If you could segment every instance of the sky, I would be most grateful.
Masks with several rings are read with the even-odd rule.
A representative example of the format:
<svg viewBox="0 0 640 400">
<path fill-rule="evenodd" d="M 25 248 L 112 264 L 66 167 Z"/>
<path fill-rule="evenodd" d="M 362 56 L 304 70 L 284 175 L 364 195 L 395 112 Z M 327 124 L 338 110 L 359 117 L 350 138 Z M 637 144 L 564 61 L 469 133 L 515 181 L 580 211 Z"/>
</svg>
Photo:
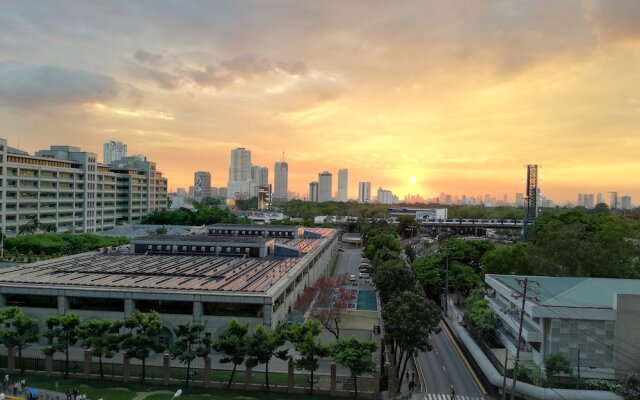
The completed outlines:
<svg viewBox="0 0 640 400">
<path fill-rule="evenodd" d="M 125 141 L 131 154 L 144 153 L 168 177 L 170 189 L 193 185 L 193 171 L 209 170 L 214 186 L 226 186 L 231 148 L 251 148 L 253 164 L 268 166 L 273 180 L 273 164 L 284 156 L 289 165 L 289 190 L 304 193 L 322 170 L 333 171 L 335 192 L 338 168 L 349 168 L 349 197 L 356 198 L 358 180 L 391 190 L 401 197 L 410 192 L 433 198 L 441 192 L 472 195 L 489 193 L 500 197 L 524 191 L 525 166 L 531 163 L 541 164 L 542 194 L 558 202 L 575 201 L 577 193 L 618 192 L 640 202 L 640 1 L 555 0 L 393 1 L 200 1 L 174 0 L 98 1 L 49 1 L 7 0 L 0 2 L 0 134 L 12 146 L 31 152 L 57 144 L 74 145 L 102 156 L 102 143 L 111 140 Z"/>
</svg>

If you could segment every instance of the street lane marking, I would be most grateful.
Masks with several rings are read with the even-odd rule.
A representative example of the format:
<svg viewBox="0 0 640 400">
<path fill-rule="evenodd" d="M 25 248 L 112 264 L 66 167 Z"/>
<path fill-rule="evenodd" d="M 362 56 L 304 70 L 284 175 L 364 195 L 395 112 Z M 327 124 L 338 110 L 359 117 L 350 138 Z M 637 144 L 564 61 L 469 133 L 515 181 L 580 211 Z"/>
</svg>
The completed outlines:
<svg viewBox="0 0 640 400">
<path fill-rule="evenodd" d="M 453 400 L 454 398 L 451 394 L 440 394 L 430 393 L 426 395 L 425 395 L 424 399 L 427 400 Z M 455 397 L 455 400 L 485 400 L 481 397 L 478 397 L 461 395 L 456 394 Z"/>
<path fill-rule="evenodd" d="M 476 375 L 474 370 L 471 367 L 467 359 L 454 338 L 452 333 L 451 333 L 447 324 L 441 322 L 447 335 L 455 347 L 463 362 L 470 375 L 474 381 L 477 387 L 480 391 L 482 395 L 486 395 L 487 391 L 486 390 Z"/>
</svg>

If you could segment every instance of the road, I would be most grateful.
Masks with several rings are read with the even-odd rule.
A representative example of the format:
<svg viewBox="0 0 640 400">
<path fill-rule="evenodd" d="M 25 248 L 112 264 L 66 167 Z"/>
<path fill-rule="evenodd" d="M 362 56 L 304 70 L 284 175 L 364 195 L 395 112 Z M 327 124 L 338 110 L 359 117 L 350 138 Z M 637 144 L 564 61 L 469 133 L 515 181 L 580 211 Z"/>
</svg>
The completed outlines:
<svg viewBox="0 0 640 400">
<path fill-rule="evenodd" d="M 417 358 L 426 380 L 427 393 L 425 397 L 426 400 L 448 400 L 454 387 L 456 400 L 470 400 L 483 399 L 486 392 L 472 372 L 460 350 L 454 342 L 450 331 L 441 323 L 443 330 L 438 334 L 432 333 L 430 342 L 433 347 L 433 351 L 420 353 Z"/>
<path fill-rule="evenodd" d="M 362 249 L 345 249 L 345 251 L 340 253 L 341 255 L 338 264 L 336 268 L 335 275 L 345 274 L 358 276 L 359 272 L 358 268 L 360 264 L 362 257 Z"/>
</svg>

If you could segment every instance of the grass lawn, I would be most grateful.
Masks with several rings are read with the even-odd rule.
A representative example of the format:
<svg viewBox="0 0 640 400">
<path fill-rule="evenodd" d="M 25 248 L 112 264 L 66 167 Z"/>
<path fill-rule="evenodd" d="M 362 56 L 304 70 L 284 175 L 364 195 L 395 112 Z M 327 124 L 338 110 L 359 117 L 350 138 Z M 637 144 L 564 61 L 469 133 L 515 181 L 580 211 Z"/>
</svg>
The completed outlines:
<svg viewBox="0 0 640 400">
<path fill-rule="evenodd" d="M 170 400 L 173 392 L 179 388 L 184 391 L 179 400 L 252 400 L 256 399 L 289 400 L 301 400 L 310 398 L 308 394 L 291 394 L 279 392 L 270 392 L 270 393 L 255 391 L 250 392 L 212 388 L 193 387 L 185 388 L 181 385 L 170 385 L 166 386 L 147 384 L 136 382 L 125 383 L 113 381 L 86 380 L 70 378 L 66 380 L 60 377 L 47 377 L 36 375 L 26 375 L 27 385 L 31 387 L 46 389 L 63 393 L 68 389 L 76 388 L 81 392 L 86 394 L 88 399 L 95 400 L 101 397 L 105 400 L 131 400 L 137 395 L 157 391 L 167 391 L 167 394 L 152 394 L 146 397 L 145 400 Z M 321 400 L 328 399 L 331 397 L 315 395 L 311 398 Z"/>
</svg>

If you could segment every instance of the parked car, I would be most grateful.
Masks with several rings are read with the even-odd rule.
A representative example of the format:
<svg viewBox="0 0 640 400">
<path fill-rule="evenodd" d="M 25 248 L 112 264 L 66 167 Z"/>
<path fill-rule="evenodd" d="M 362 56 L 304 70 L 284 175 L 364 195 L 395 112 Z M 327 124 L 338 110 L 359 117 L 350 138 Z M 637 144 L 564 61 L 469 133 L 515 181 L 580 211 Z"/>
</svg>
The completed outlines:
<svg viewBox="0 0 640 400">
<path fill-rule="evenodd" d="M 355 282 L 356 280 L 356 276 L 352 274 L 349 277 L 349 281 L 351 282 Z"/>
</svg>

